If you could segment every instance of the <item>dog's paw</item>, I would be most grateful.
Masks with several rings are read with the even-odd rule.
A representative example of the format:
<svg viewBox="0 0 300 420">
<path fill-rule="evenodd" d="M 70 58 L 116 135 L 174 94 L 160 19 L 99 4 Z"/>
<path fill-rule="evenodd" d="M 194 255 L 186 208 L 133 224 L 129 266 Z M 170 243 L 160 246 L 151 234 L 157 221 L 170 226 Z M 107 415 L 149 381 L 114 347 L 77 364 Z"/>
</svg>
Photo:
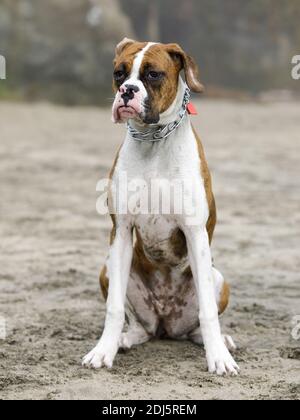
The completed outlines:
<svg viewBox="0 0 300 420">
<path fill-rule="evenodd" d="M 214 373 L 221 376 L 229 375 L 233 376 L 237 376 L 239 372 L 239 367 L 231 355 L 224 342 L 220 340 L 220 341 L 215 343 L 214 345 L 210 345 L 207 349 L 206 354 L 208 366 L 209 373 Z"/>
<path fill-rule="evenodd" d="M 234 341 L 230 335 L 223 335 L 222 337 L 225 344 L 228 350 L 229 350 L 233 352 L 237 350 L 237 347 Z"/>
<path fill-rule="evenodd" d="M 83 366 L 98 369 L 105 366 L 110 369 L 112 368 L 114 359 L 118 350 L 118 347 L 109 346 L 105 346 L 100 342 L 96 347 L 83 358 L 82 363 Z"/>
<path fill-rule="evenodd" d="M 132 346 L 132 341 L 130 335 L 131 334 L 126 333 L 122 333 L 122 334 L 119 341 L 119 348 L 126 350 L 130 349 Z"/>
</svg>

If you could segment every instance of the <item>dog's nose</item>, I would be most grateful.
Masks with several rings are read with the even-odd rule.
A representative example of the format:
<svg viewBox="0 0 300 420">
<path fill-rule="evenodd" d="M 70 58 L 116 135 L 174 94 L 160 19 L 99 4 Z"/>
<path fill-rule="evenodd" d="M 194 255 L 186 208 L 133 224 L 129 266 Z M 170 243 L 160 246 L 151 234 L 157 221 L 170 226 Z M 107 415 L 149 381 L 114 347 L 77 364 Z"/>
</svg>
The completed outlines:
<svg viewBox="0 0 300 420">
<path fill-rule="evenodd" d="M 125 87 L 127 88 L 127 92 L 136 93 L 140 91 L 138 90 L 140 90 L 138 86 L 130 84 L 126 84 Z"/>
<path fill-rule="evenodd" d="M 119 90 L 121 94 L 121 96 L 124 101 L 125 106 L 127 106 L 128 102 L 134 98 L 135 93 L 139 92 L 139 90 L 140 90 L 138 86 L 130 84 L 125 84 L 121 86 Z"/>
<path fill-rule="evenodd" d="M 124 94 L 125 93 L 132 94 L 139 92 L 139 90 L 140 90 L 138 86 L 130 84 L 123 84 L 119 89 L 120 93 Z"/>
</svg>

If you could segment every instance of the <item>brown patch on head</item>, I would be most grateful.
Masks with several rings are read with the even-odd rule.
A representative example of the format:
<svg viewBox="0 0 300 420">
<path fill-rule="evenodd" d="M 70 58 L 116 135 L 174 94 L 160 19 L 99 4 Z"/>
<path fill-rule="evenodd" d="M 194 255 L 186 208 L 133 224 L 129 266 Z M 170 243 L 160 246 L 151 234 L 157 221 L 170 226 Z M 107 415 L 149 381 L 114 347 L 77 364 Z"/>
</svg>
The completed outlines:
<svg viewBox="0 0 300 420">
<path fill-rule="evenodd" d="M 173 59 L 166 48 L 165 44 L 155 44 L 149 48 L 146 52 L 143 59 L 140 70 L 140 77 L 149 95 L 148 104 L 151 109 L 152 119 L 158 119 L 160 114 L 166 111 L 171 105 L 175 99 L 177 93 L 178 83 L 178 79 L 181 68 L 180 63 Z"/>
<path fill-rule="evenodd" d="M 127 46 L 131 45 L 135 43 L 136 43 L 136 41 L 132 39 L 125 37 L 122 41 L 121 40 L 117 46 L 116 45 L 115 54 L 117 56 L 119 56 Z"/>
<path fill-rule="evenodd" d="M 118 89 L 130 75 L 135 57 L 147 44 L 146 42 L 139 42 L 125 38 L 120 42 L 116 48 L 116 55 L 114 61 L 114 71 L 113 90 L 116 92 Z"/>
<path fill-rule="evenodd" d="M 200 82 L 198 69 L 192 57 L 186 54 L 178 44 L 155 44 L 146 51 L 140 70 L 140 77 L 149 95 L 148 103 L 149 109 L 149 122 L 151 123 L 159 121 L 159 115 L 167 110 L 172 104 L 176 97 L 178 87 L 179 73 L 184 70 L 186 81 L 190 89 L 195 92 L 203 92 L 204 88 Z M 157 77 L 151 77 L 151 74 Z"/>
</svg>

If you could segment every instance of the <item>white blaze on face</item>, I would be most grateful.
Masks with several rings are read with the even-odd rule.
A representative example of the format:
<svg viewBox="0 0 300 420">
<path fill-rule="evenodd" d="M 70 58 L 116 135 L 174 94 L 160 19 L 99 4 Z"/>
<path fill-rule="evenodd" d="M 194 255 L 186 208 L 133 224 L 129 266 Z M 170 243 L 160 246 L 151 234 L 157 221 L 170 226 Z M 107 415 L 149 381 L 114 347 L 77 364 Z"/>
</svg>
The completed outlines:
<svg viewBox="0 0 300 420">
<path fill-rule="evenodd" d="M 130 77 L 129 81 L 130 80 L 134 81 L 138 81 L 140 69 L 145 55 L 148 50 L 154 45 L 157 43 L 149 42 L 136 56 L 134 60 Z"/>
<path fill-rule="evenodd" d="M 139 88 L 139 92 L 135 94 L 135 98 L 128 103 L 128 106 L 132 107 L 137 114 L 142 114 L 144 111 L 144 103 L 148 95 L 147 91 L 143 83 L 139 78 L 141 65 L 142 65 L 146 52 L 157 43 L 149 42 L 136 56 L 133 62 L 132 70 L 128 79 L 124 83 L 124 85 L 133 85 Z M 124 106 L 124 102 L 122 98 L 122 85 L 116 95 L 113 106 L 112 111 L 113 111 L 112 120 L 114 122 L 123 122 L 119 112 L 120 107 Z"/>
</svg>

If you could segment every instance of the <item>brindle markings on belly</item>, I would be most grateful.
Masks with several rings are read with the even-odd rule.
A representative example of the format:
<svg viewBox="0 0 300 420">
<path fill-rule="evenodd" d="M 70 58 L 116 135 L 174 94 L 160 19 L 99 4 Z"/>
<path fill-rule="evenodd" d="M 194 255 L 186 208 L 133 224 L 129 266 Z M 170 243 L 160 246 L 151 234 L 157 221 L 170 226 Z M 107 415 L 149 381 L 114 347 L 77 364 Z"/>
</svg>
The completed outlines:
<svg viewBox="0 0 300 420">
<path fill-rule="evenodd" d="M 133 261 L 133 270 L 138 273 L 138 278 L 142 281 L 149 292 L 144 298 L 145 303 L 149 309 L 154 307 L 156 313 L 163 322 L 164 329 L 171 335 L 174 335 L 173 331 L 177 320 L 183 317 L 184 311 L 187 312 L 189 303 L 195 296 L 195 288 L 188 262 L 186 241 L 183 233 L 178 227 L 170 233 L 170 237 L 166 240 L 157 243 L 158 250 L 154 247 L 145 247 L 140 232 L 136 228 L 136 242 Z M 197 311 L 197 301 L 193 306 L 193 312 L 195 312 L 195 318 L 194 323 L 196 328 L 198 322 Z M 167 247 L 167 251 L 159 248 L 162 244 Z M 165 256 L 171 256 L 168 260 Z"/>
</svg>

